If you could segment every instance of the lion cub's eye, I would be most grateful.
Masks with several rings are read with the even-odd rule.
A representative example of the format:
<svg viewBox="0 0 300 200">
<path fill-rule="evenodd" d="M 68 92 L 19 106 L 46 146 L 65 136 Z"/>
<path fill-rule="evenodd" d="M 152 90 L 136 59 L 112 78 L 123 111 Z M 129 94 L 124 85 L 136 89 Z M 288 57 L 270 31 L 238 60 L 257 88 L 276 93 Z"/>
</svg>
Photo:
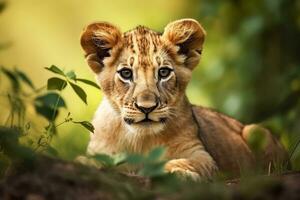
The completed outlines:
<svg viewBox="0 0 300 200">
<path fill-rule="evenodd" d="M 166 78 L 170 75 L 173 70 L 174 69 L 171 69 L 167 67 L 164 67 L 160 68 L 158 72 L 159 78 Z"/>
<path fill-rule="evenodd" d="M 132 78 L 132 74 L 133 76 L 132 70 L 131 70 L 127 68 L 124 68 L 118 71 L 118 72 L 123 79 L 127 80 L 131 80 Z"/>
</svg>

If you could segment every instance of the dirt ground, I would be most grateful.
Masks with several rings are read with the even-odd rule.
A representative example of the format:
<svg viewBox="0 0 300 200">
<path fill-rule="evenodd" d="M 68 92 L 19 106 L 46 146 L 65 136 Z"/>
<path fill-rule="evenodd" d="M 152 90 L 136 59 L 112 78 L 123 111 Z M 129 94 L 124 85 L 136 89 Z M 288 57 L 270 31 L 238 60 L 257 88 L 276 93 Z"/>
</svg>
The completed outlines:
<svg viewBox="0 0 300 200">
<path fill-rule="evenodd" d="M 44 157 L 38 159 L 30 166 L 18 168 L 11 171 L 0 183 L 0 199 L 9 200 L 21 199 L 28 200 L 59 200 L 63 199 L 70 200 L 85 199 L 89 200 L 104 199 L 201 199 L 286 199 L 300 199 L 300 172 L 287 173 L 279 176 L 265 177 L 265 176 L 246 181 L 238 179 L 219 184 L 209 183 L 182 183 L 174 189 L 164 189 L 164 182 L 159 180 L 153 182 L 148 179 L 123 175 L 109 170 L 98 170 L 73 163 Z"/>
</svg>

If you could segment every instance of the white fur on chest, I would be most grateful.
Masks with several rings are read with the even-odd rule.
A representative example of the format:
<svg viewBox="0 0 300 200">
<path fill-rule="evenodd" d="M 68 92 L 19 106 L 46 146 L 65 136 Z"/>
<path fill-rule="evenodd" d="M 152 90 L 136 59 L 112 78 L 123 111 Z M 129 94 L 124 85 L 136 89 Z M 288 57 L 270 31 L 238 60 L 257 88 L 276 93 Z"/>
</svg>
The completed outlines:
<svg viewBox="0 0 300 200">
<path fill-rule="evenodd" d="M 160 134 L 164 127 L 163 125 L 144 127 L 126 124 L 122 119 L 121 115 L 115 110 L 106 98 L 104 98 L 97 110 L 94 117 L 92 123 L 95 129 L 94 133 L 91 133 L 87 153 L 91 155 L 96 154 L 102 153 L 111 155 L 126 152 L 142 153 L 149 148 L 147 146 L 158 146 L 151 140 L 152 136 L 156 136 Z"/>
</svg>

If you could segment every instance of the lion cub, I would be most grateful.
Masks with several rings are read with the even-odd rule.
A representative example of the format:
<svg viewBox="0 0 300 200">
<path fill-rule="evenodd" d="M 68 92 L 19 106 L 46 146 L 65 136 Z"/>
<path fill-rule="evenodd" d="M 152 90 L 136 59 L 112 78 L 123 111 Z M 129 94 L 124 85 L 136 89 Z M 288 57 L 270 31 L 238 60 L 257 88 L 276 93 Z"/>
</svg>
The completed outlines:
<svg viewBox="0 0 300 200">
<path fill-rule="evenodd" d="M 238 174 L 242 168 L 255 166 L 256 158 L 247 143 L 247 139 L 252 132 L 261 132 L 266 138 L 264 162 L 268 163 L 272 161 L 284 160 L 285 152 L 280 144 L 271 135 L 268 131 L 255 125 L 245 126 L 239 122 L 229 117 L 206 108 L 191 105 L 186 96 L 185 91 L 193 70 L 199 62 L 206 32 L 199 23 L 192 19 L 182 19 L 168 24 L 163 33 L 159 33 L 142 26 L 137 27 L 124 33 L 112 24 L 105 22 L 92 23 L 86 27 L 81 37 L 81 45 L 85 53 L 87 63 L 96 75 L 97 80 L 103 91 L 104 97 L 95 115 L 93 122 L 96 131 L 91 136 L 87 151 L 90 155 L 101 153 L 112 155 L 123 152 L 136 153 L 146 153 L 155 147 L 162 146 L 166 148 L 165 158 L 169 160 L 165 167 L 165 171 L 196 179 L 204 179 L 212 177 L 218 170 Z"/>
</svg>

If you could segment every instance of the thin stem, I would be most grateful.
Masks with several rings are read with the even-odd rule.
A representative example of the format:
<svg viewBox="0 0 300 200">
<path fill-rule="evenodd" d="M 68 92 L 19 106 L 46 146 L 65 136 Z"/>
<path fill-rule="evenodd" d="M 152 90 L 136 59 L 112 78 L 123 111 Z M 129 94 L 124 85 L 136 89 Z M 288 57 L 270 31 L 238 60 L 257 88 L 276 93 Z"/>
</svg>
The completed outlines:
<svg viewBox="0 0 300 200">
<path fill-rule="evenodd" d="M 56 128 L 67 122 L 65 119 L 64 121 L 55 126 Z"/>
<path fill-rule="evenodd" d="M 52 118 L 50 123 L 54 123 L 54 121 L 57 109 L 58 104 L 60 100 L 60 96 L 58 96 L 58 97 L 55 104 L 54 109 L 54 111 L 52 115 Z M 49 133 L 50 129 L 47 129 L 47 133 L 45 134 L 49 135 Z M 63 84 L 61 89 L 65 87 L 66 83 L 64 85 Z"/>
</svg>

